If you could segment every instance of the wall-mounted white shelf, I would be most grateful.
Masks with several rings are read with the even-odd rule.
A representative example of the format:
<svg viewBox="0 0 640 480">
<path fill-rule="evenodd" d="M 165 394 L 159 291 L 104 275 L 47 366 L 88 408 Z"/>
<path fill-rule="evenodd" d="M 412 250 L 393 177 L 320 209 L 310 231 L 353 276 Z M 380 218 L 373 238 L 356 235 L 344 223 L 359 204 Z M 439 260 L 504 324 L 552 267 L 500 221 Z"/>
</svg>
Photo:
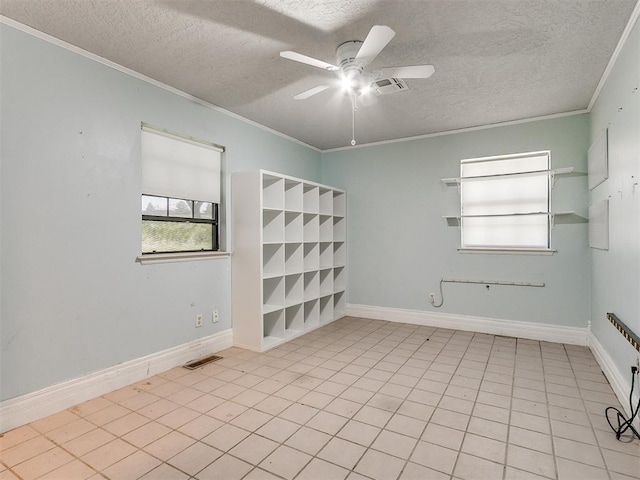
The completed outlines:
<svg viewBox="0 0 640 480">
<path fill-rule="evenodd" d="M 533 215 L 548 215 L 551 219 L 551 226 L 558 224 L 588 223 L 588 219 L 584 217 L 575 214 L 575 211 L 562 211 L 558 212 L 530 212 L 522 213 L 502 214 L 480 215 L 453 215 L 443 216 L 449 226 L 460 226 L 461 219 L 466 218 L 476 218 L 499 217 L 509 217 Z"/>
<path fill-rule="evenodd" d="M 458 214 L 456 215 L 446 215 L 442 217 L 446 220 L 448 226 L 460 226 L 462 218 L 515 216 L 526 215 L 549 215 L 551 220 L 551 228 L 556 224 L 564 224 L 585 223 L 589 221 L 582 216 L 576 215 L 574 211 L 564 211 L 560 212 L 535 212 L 504 214 L 482 215 L 473 215 L 467 216 Z M 493 178 L 528 175 L 537 175 L 544 173 L 550 175 L 551 181 L 551 186 L 553 187 L 557 178 L 561 177 L 578 176 L 584 176 L 586 173 L 574 171 L 574 167 L 560 167 L 552 169 L 510 173 L 492 175 L 463 177 L 465 178 L 455 177 L 442 178 L 440 181 L 446 186 L 455 186 L 459 188 L 462 180 L 470 180 L 484 178 Z"/>
<path fill-rule="evenodd" d="M 566 176 L 570 175 L 575 176 L 582 176 L 587 174 L 574 171 L 574 167 L 561 167 L 547 170 L 540 170 L 521 172 L 498 174 L 494 175 L 474 176 L 464 177 L 465 180 L 471 179 L 490 178 L 495 178 L 512 176 L 535 175 L 543 173 L 549 174 L 554 178 L 560 176 Z M 462 180 L 461 177 L 449 177 L 439 180 L 446 186 L 459 186 Z"/>
<path fill-rule="evenodd" d="M 232 275 L 232 307 L 234 338 L 234 344 L 256 351 L 264 351 L 329 322 L 344 316 L 346 304 L 346 193 L 342 190 L 296 178 L 261 170 L 233 174 L 231 191 L 233 240 Z"/>
</svg>

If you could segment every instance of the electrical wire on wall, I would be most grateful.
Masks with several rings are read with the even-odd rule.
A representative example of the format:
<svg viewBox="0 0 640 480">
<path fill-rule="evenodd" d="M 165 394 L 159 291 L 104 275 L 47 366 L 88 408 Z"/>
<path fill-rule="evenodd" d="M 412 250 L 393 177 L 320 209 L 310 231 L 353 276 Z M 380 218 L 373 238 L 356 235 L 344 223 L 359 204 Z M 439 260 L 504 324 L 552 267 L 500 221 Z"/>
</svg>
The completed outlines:
<svg viewBox="0 0 640 480">
<path fill-rule="evenodd" d="M 616 435 L 616 439 L 620 440 L 621 435 L 626 431 L 629 430 L 640 440 L 640 433 L 634 428 L 633 423 L 640 410 L 640 397 L 637 405 L 634 410 L 633 401 L 633 396 L 635 384 L 635 379 L 638 374 L 638 368 L 634 365 L 631 369 L 632 374 L 631 387 L 629 395 L 629 401 L 631 416 L 627 419 L 625 416 L 617 407 L 609 407 L 605 409 L 605 415 L 608 423 Z M 615 426 L 610 417 L 613 412 L 615 412 L 615 422 L 617 425 Z"/>
<path fill-rule="evenodd" d="M 640 439 L 640 433 L 634 428 L 633 424 L 640 411 L 640 392 L 637 405 L 634 410 L 633 399 L 636 378 L 639 374 L 640 359 L 638 365 L 630 367 L 632 376 L 629 397 L 629 406 L 630 416 L 628 420 L 617 407 L 609 407 L 605 409 L 605 416 L 610 426 L 615 433 L 618 440 L 620 440 L 621 435 L 629 429 L 634 435 Z M 627 340 L 640 354 L 640 337 L 635 333 L 613 313 L 607 313 L 607 318 L 611 323 Z M 615 412 L 615 423 L 610 417 Z"/>
<path fill-rule="evenodd" d="M 433 307 L 438 308 L 442 307 L 444 303 L 444 298 L 443 293 L 442 286 L 444 279 L 441 279 L 439 283 L 439 288 L 440 296 L 441 300 L 439 304 L 435 305 L 435 298 L 432 296 L 430 296 L 430 302 Z"/>
<path fill-rule="evenodd" d="M 430 293 L 429 303 L 435 308 L 440 308 L 444 304 L 443 283 L 454 283 L 477 284 L 481 284 L 485 285 L 487 290 L 490 290 L 490 285 L 513 286 L 536 287 L 545 287 L 545 283 L 539 282 L 517 282 L 513 281 L 485 280 L 457 279 L 451 278 L 442 278 L 439 283 L 439 291 L 441 300 L 439 304 L 435 304 L 435 295 Z"/>
</svg>

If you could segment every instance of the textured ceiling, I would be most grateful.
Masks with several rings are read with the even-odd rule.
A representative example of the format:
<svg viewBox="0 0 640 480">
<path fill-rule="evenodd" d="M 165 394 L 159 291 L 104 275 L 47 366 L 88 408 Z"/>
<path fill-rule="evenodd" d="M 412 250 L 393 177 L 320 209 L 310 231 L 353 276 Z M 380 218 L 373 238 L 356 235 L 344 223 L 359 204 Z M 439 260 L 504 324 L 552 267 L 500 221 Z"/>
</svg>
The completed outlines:
<svg viewBox="0 0 640 480">
<path fill-rule="evenodd" d="M 637 1 L 634 0 L 261 0 L 1 0 L 1 14 L 320 149 L 348 146 L 351 139 L 351 103 L 339 89 L 330 89 L 305 100 L 293 100 L 293 95 L 335 78 L 335 74 L 280 58 L 279 51 L 292 50 L 334 64 L 336 47 L 345 40 L 364 40 L 372 25 L 387 25 L 397 32 L 395 37 L 375 60 L 372 67 L 433 63 L 437 72 L 429 79 L 406 79 L 410 90 L 381 97 L 373 105 L 360 107 L 356 114 L 356 140 L 367 143 L 586 109 Z"/>
</svg>

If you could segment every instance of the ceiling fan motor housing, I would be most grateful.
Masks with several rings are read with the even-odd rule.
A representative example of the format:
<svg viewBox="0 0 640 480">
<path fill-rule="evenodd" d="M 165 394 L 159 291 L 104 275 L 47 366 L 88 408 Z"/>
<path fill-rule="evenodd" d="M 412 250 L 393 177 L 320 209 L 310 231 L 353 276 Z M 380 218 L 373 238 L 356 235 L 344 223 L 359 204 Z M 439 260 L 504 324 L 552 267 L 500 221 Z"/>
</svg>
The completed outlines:
<svg viewBox="0 0 640 480">
<path fill-rule="evenodd" d="M 336 52 L 337 64 L 346 77 L 353 78 L 357 76 L 363 71 L 364 67 L 363 63 L 355 58 L 364 42 L 360 41 L 348 41 L 338 46 Z"/>
</svg>

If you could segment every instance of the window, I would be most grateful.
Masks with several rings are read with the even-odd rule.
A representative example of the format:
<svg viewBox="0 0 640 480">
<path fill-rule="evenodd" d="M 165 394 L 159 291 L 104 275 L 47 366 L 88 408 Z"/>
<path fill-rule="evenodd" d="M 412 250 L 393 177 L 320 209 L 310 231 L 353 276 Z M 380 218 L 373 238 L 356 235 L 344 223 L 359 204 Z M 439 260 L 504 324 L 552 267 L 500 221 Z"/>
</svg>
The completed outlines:
<svg viewBox="0 0 640 480">
<path fill-rule="evenodd" d="M 142 253 L 192 252 L 197 251 L 211 251 L 218 250 L 218 204 L 213 203 L 146 195 L 142 195 Z"/>
<path fill-rule="evenodd" d="M 141 213 L 142 217 L 142 245 L 141 250 L 143 254 L 184 252 L 219 251 L 219 221 L 221 147 L 174 134 L 143 124 L 141 141 L 142 179 Z"/>
<path fill-rule="evenodd" d="M 462 160 L 461 165 L 460 191 L 461 195 L 461 247 L 472 249 L 550 249 L 550 188 L 551 184 L 550 153 L 547 151 L 496 157 Z"/>
</svg>

